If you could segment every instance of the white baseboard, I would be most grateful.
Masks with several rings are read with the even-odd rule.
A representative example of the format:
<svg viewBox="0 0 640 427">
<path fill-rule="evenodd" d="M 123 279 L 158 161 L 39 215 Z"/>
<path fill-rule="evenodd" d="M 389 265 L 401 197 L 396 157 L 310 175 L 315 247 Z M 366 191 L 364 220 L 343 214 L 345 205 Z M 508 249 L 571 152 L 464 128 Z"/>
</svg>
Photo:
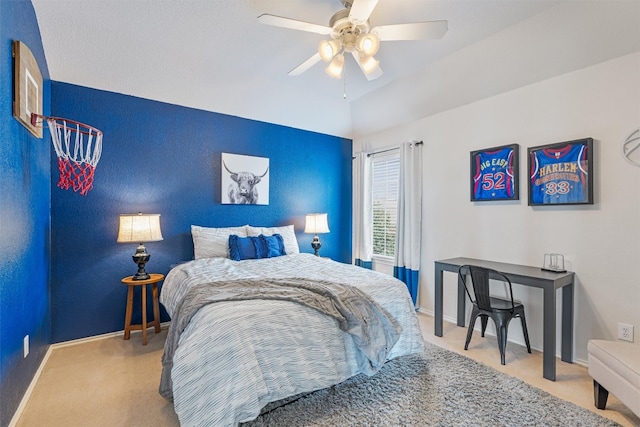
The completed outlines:
<svg viewBox="0 0 640 427">
<path fill-rule="evenodd" d="M 25 393 L 8 426 L 9 427 L 15 427 L 21 416 L 34 390 L 36 385 L 53 350 L 60 348 L 77 345 L 118 336 L 123 334 L 124 330 L 114 332 L 88 337 L 79 339 L 50 344 Z M 165 329 L 168 328 L 171 322 L 161 323 L 161 329 Z M 141 333 L 141 331 L 132 331 L 132 333 Z"/>
<path fill-rule="evenodd" d="M 105 339 L 124 334 L 124 330 L 117 331 L 88 337 L 72 340 L 62 342 L 53 344 L 52 343 L 50 347 L 54 349 L 77 345 L 99 340 Z M 164 322 L 160 324 L 162 330 L 168 328 L 171 322 Z M 141 333 L 140 329 L 135 331 L 131 331 L 132 334 L 137 333 Z M 152 325 L 148 327 L 152 327 Z"/>
<path fill-rule="evenodd" d="M 24 410 L 29 399 L 36 385 L 37 381 L 41 375 L 45 365 L 52 351 L 52 345 L 50 345 L 42 360 L 24 395 L 9 424 L 8 423 L 8 427 L 15 427 Z"/>
</svg>

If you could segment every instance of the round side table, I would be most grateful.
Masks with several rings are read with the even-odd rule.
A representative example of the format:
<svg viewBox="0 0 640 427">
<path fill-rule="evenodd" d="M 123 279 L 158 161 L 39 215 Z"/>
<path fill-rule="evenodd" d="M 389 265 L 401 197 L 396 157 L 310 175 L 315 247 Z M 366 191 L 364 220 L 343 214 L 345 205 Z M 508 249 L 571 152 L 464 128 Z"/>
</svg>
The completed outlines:
<svg viewBox="0 0 640 427">
<path fill-rule="evenodd" d="M 147 344 L 146 332 L 148 327 L 155 326 L 155 332 L 158 333 L 161 331 L 160 324 L 160 315 L 157 283 L 164 279 L 164 274 L 150 274 L 150 278 L 145 280 L 133 280 L 133 276 L 129 276 L 122 279 L 121 282 L 128 286 L 127 302 L 125 319 L 124 340 L 129 340 L 131 330 L 142 330 L 143 345 Z M 134 295 L 134 288 L 141 285 L 142 303 L 142 324 L 131 325 Z M 154 320 L 148 324 L 147 320 L 146 305 L 146 292 L 148 284 L 152 284 L 152 292 Z"/>
</svg>

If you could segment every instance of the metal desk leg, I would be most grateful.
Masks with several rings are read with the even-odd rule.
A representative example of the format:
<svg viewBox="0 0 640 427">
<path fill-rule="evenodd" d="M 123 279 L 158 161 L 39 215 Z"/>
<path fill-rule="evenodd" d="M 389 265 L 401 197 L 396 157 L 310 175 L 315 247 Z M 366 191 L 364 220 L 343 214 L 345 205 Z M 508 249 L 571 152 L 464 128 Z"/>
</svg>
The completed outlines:
<svg viewBox="0 0 640 427">
<path fill-rule="evenodd" d="M 458 274 L 458 280 L 457 303 L 457 325 L 461 327 L 465 327 L 465 322 L 466 300 L 465 293 L 464 284 L 460 276 Z"/>
<path fill-rule="evenodd" d="M 434 284 L 435 290 L 434 325 L 435 325 L 434 332 L 435 335 L 441 337 L 443 336 L 443 271 L 436 263 L 435 270 L 435 280 Z"/>
<path fill-rule="evenodd" d="M 569 363 L 573 363 L 572 357 L 573 349 L 573 296 L 574 284 L 565 285 L 562 289 L 562 337 L 561 360 Z"/>
<path fill-rule="evenodd" d="M 556 292 L 553 286 L 548 286 L 544 288 L 543 297 L 543 377 L 554 382 L 556 378 L 556 362 L 555 358 L 556 350 Z"/>
</svg>

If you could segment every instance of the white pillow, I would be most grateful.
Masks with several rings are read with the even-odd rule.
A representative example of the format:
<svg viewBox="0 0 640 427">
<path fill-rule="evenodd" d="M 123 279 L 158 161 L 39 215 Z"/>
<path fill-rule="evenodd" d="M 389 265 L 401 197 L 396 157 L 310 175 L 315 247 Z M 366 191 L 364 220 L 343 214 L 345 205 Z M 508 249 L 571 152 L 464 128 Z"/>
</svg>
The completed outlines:
<svg viewBox="0 0 640 427">
<path fill-rule="evenodd" d="M 299 247 L 295 233 L 294 225 L 275 227 L 255 227 L 248 225 L 246 227 L 248 236 L 258 236 L 262 234 L 266 236 L 270 236 L 274 234 L 280 234 L 283 238 L 286 255 L 299 254 Z"/>
<path fill-rule="evenodd" d="M 213 257 L 220 257 L 229 258 L 229 246 L 228 244 L 229 236 L 233 234 L 243 237 L 247 237 L 247 226 L 219 228 L 204 227 L 192 225 L 191 230 L 194 247 L 194 258 L 197 259 Z"/>
</svg>

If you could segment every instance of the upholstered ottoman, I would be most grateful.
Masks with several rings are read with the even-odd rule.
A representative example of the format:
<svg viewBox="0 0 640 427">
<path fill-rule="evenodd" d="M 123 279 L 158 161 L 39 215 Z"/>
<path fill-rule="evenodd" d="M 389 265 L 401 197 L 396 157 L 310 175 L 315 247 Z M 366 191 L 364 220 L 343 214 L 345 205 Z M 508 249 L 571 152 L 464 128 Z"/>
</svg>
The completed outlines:
<svg viewBox="0 0 640 427">
<path fill-rule="evenodd" d="M 596 340 L 590 340 L 588 344 L 588 371 L 594 382 L 594 394 L 595 406 L 599 409 L 605 409 L 608 393 L 612 393 L 634 413 L 640 417 L 640 345 L 616 341 Z"/>
</svg>

